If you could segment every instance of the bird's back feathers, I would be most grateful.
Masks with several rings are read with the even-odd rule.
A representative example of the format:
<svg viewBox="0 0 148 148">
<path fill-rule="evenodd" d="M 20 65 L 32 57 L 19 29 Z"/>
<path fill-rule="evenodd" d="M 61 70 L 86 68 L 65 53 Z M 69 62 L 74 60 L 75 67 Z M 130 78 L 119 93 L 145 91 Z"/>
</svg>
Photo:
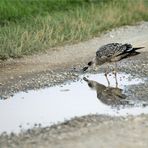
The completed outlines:
<svg viewBox="0 0 148 148">
<path fill-rule="evenodd" d="M 132 47 L 132 45 L 130 44 L 114 43 L 110 43 L 105 45 L 104 45 L 99 48 L 96 52 L 95 60 L 90 61 L 87 65 L 87 66 L 83 68 L 83 71 L 85 71 L 91 66 L 95 63 L 95 65 L 101 65 L 108 62 L 114 62 L 122 60 L 122 59 L 137 55 L 138 54 L 139 54 L 141 53 L 136 51 L 145 47 Z"/>
<path fill-rule="evenodd" d="M 130 53 L 135 52 L 135 50 L 141 49 L 145 47 L 141 47 L 133 48 L 131 44 L 127 44 L 115 43 L 111 43 L 109 44 L 105 44 L 107 45 L 102 46 L 98 49 L 96 53 L 96 57 L 99 59 L 100 58 L 101 60 L 102 56 L 104 58 L 114 57 L 122 55 L 126 53 Z"/>
</svg>

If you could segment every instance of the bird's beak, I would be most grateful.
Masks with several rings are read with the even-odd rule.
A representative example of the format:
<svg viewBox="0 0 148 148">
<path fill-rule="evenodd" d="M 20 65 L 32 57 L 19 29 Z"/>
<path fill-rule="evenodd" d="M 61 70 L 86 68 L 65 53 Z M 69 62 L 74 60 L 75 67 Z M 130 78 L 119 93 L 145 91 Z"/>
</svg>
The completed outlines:
<svg viewBox="0 0 148 148">
<path fill-rule="evenodd" d="M 82 71 L 85 72 L 88 68 L 88 66 L 87 66 L 83 68 Z"/>
<path fill-rule="evenodd" d="M 83 80 L 87 82 L 90 81 L 85 77 L 83 77 Z"/>
</svg>

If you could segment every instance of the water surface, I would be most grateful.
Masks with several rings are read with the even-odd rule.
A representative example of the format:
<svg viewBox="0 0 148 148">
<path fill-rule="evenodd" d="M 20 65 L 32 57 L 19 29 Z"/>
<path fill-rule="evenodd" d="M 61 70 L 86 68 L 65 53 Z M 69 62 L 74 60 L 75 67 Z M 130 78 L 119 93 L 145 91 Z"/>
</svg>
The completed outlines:
<svg viewBox="0 0 148 148">
<path fill-rule="evenodd" d="M 117 116 L 136 115 L 143 113 L 148 113 L 148 107 L 142 107 L 142 103 L 131 107 L 130 106 L 122 107 L 113 107 L 109 105 L 105 104 L 97 98 L 96 91 L 92 91 L 88 86 L 86 82 L 82 80 L 80 80 L 76 82 L 68 82 L 65 84 L 53 87 L 45 88 L 46 89 L 32 90 L 27 92 L 20 92 L 16 94 L 12 97 L 6 100 L 0 100 L 0 133 L 5 131 L 9 133 L 10 132 L 18 132 L 22 129 L 26 129 L 30 128 L 34 126 L 34 124 L 39 124 L 39 123 L 43 126 L 47 126 L 51 125 L 55 123 L 64 121 L 65 119 L 69 119 L 73 117 L 91 114 L 100 114 L 113 116 Z M 118 79 L 119 87 L 124 90 L 127 89 L 129 85 L 144 83 L 141 79 L 133 79 L 130 75 L 124 74 L 118 74 Z M 102 84 L 107 86 L 107 81 L 103 74 L 90 74 L 85 76 Z M 115 80 L 113 76 L 109 77 L 111 84 L 111 86 L 115 86 Z M 84 75 L 79 77 L 83 78 Z"/>
</svg>

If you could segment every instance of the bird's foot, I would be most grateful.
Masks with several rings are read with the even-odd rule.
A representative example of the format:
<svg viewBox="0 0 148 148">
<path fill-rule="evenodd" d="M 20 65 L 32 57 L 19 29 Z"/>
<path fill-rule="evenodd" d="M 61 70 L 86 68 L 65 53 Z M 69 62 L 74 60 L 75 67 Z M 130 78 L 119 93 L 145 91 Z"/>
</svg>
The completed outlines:
<svg viewBox="0 0 148 148">
<path fill-rule="evenodd" d="M 113 69 L 112 74 L 116 75 L 116 71 L 114 70 Z"/>
</svg>

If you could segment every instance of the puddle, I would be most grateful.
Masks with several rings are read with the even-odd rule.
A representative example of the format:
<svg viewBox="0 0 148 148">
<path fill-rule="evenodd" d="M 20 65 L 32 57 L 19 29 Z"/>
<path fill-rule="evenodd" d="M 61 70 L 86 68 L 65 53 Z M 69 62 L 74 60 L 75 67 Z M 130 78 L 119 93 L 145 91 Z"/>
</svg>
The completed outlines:
<svg viewBox="0 0 148 148">
<path fill-rule="evenodd" d="M 97 94 L 95 90 L 93 91 L 88 87 L 87 83 L 83 80 L 78 80 L 80 81 L 70 83 L 70 82 L 63 85 L 38 90 L 34 90 L 27 92 L 29 93 L 21 92 L 16 94 L 12 97 L 6 100 L 0 100 L 0 133 L 5 131 L 9 133 L 14 132 L 18 133 L 22 129 L 24 130 L 32 127 L 36 124 L 40 124 L 43 126 L 48 126 L 60 122 L 64 121 L 65 119 L 69 119 L 73 117 L 91 114 L 101 114 L 113 116 L 117 116 L 136 115 L 143 113 L 148 113 L 148 107 L 142 107 L 141 104 L 133 107 L 113 107 L 104 103 L 97 98 Z M 123 89 L 123 94 L 128 85 L 136 85 L 134 84 L 145 83 L 140 79 L 132 79 L 130 75 L 122 74 L 118 74 L 118 82 L 119 88 Z M 106 77 L 105 79 L 104 74 L 89 74 L 89 78 L 87 75 L 79 76 L 82 78 L 84 76 L 89 79 L 94 80 L 106 86 L 107 84 Z M 115 85 L 115 80 L 113 76 L 110 76 L 109 79 L 110 79 L 111 87 Z"/>
</svg>

